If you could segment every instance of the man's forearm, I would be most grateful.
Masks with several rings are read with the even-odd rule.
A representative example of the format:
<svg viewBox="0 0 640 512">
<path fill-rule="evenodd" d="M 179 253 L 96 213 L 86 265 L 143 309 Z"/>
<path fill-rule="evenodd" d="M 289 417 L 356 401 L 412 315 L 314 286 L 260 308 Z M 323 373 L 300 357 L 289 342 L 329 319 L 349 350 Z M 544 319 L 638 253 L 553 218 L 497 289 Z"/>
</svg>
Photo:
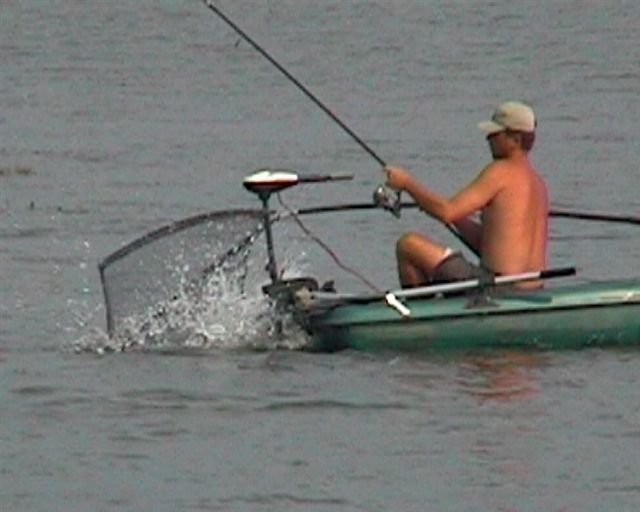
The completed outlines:
<svg viewBox="0 0 640 512">
<path fill-rule="evenodd" d="M 422 210 L 429 215 L 445 223 L 451 223 L 450 211 L 447 199 L 431 190 L 412 177 L 405 185 L 405 190 L 416 202 L 420 208 Z"/>
</svg>

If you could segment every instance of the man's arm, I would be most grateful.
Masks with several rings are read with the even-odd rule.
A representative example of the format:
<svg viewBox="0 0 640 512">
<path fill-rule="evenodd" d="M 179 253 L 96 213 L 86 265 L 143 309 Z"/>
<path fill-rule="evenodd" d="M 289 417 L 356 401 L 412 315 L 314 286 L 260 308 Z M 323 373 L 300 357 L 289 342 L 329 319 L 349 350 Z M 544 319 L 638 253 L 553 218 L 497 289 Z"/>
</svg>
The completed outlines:
<svg viewBox="0 0 640 512">
<path fill-rule="evenodd" d="M 464 229 L 469 226 L 467 222 L 462 222 L 468 216 L 481 209 L 491 201 L 503 187 L 504 182 L 501 167 L 498 163 L 494 162 L 488 166 L 466 187 L 449 199 L 431 190 L 422 184 L 407 172 L 402 169 L 388 166 L 385 170 L 387 177 L 387 184 L 394 189 L 408 192 L 423 211 L 446 224 L 461 222 Z"/>
</svg>

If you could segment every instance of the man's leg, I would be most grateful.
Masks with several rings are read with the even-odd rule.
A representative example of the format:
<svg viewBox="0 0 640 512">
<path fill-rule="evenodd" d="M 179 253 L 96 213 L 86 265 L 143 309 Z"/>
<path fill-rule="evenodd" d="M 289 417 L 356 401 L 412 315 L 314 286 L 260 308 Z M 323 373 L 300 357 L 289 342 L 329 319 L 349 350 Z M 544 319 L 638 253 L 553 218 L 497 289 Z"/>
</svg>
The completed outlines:
<svg viewBox="0 0 640 512">
<path fill-rule="evenodd" d="M 413 287 L 427 284 L 433 274 L 436 267 L 447 255 L 447 249 L 424 236 L 417 233 L 411 232 L 403 235 L 398 241 L 396 247 L 396 252 L 399 278 L 400 282 L 403 287 Z"/>
</svg>

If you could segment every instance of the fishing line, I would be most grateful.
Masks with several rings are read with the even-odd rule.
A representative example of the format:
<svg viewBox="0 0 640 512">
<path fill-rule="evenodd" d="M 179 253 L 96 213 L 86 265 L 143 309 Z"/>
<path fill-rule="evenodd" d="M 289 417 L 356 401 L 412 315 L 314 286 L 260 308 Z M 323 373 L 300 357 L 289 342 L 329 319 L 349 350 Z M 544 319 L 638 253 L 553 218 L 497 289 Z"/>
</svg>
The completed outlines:
<svg viewBox="0 0 640 512">
<path fill-rule="evenodd" d="M 280 193 L 277 193 L 276 195 L 280 204 L 291 216 L 300 228 L 308 237 L 319 245 L 332 259 L 338 267 L 355 277 L 372 290 L 378 293 L 382 293 L 382 290 L 365 277 L 363 274 L 343 263 L 334 251 L 323 241 L 308 228 L 301 220 L 298 214 L 283 201 Z"/>
</svg>

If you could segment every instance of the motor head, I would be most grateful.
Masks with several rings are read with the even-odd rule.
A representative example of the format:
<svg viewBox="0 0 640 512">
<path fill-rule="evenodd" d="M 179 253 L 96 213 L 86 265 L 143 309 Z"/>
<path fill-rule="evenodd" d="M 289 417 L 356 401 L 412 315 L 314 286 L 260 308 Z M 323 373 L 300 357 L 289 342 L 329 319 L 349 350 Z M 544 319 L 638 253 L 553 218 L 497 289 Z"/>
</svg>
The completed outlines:
<svg viewBox="0 0 640 512">
<path fill-rule="evenodd" d="M 280 191 L 298 184 L 300 180 L 297 174 L 289 171 L 281 170 L 260 169 L 244 179 L 243 184 L 246 189 L 262 197 L 267 197 L 272 193 Z"/>
</svg>

